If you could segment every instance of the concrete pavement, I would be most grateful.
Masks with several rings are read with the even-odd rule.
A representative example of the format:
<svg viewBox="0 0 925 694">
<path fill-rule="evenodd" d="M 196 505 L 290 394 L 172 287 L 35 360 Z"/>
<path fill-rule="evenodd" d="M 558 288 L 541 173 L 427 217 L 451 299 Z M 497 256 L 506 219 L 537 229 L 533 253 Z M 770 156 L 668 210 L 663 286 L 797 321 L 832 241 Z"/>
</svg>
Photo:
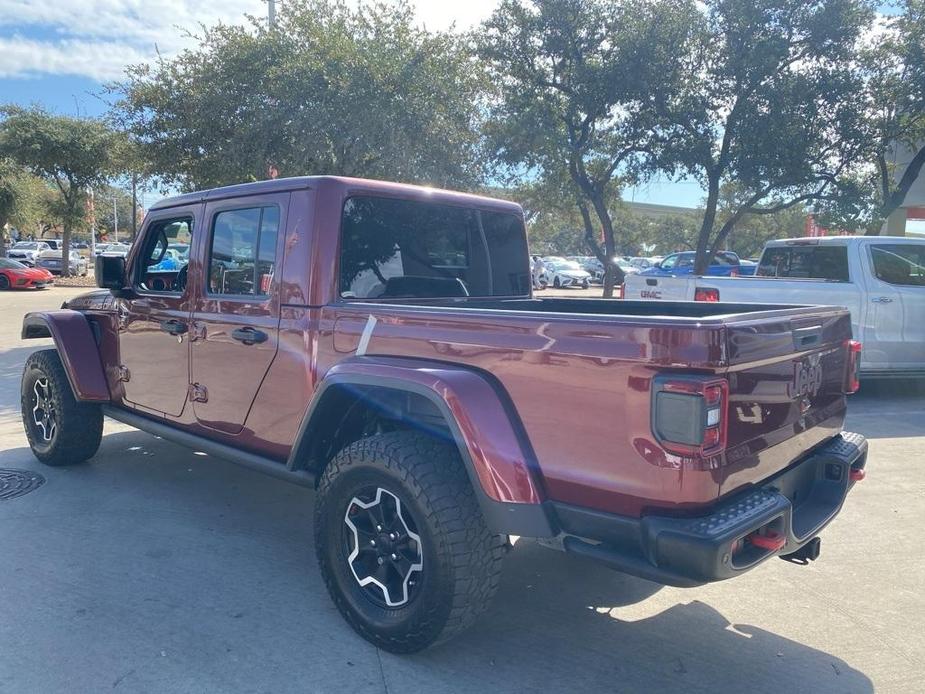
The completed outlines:
<svg viewBox="0 0 925 694">
<path fill-rule="evenodd" d="M 805 568 L 774 560 L 739 579 L 695 589 L 664 588 L 521 542 L 506 559 L 503 586 L 492 610 L 470 632 L 442 647 L 415 656 L 399 657 L 378 651 L 350 631 L 328 599 L 313 557 L 310 492 L 108 422 L 100 453 L 87 465 L 68 469 L 44 468 L 29 453 L 19 419 L 19 379 L 25 355 L 41 345 L 19 341 L 20 315 L 29 310 L 55 307 L 82 290 L 55 289 L 39 293 L 0 293 L 0 468 L 39 472 L 47 481 L 37 491 L 0 503 L 0 689 L 1 693 L 126 691 L 133 692 L 320 692 L 723 691 L 904 692 L 925 689 L 925 592 L 920 533 L 925 524 L 925 389 L 914 384 L 867 385 L 852 400 L 848 427 L 870 436 L 869 479 L 856 487 L 840 517 L 823 534 L 821 559 Z"/>
</svg>

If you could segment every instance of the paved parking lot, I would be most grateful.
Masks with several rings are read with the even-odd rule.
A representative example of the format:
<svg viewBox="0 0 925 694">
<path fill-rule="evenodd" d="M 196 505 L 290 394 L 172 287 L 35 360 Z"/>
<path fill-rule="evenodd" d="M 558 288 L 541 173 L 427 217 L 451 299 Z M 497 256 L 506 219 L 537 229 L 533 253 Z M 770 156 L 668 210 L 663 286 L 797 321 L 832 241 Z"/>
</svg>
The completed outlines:
<svg viewBox="0 0 925 694">
<path fill-rule="evenodd" d="M 347 627 L 327 597 L 313 558 L 310 492 L 108 422 L 100 453 L 87 465 L 70 469 L 43 468 L 30 454 L 19 420 L 19 380 L 24 357 L 39 345 L 19 341 L 20 316 L 28 310 L 58 307 L 63 299 L 83 291 L 58 288 L 40 293 L 0 295 L 0 467 L 39 472 L 47 483 L 27 495 L 0 502 L 0 692 L 305 692 L 731 691 L 894 692 L 922 691 L 925 662 L 925 558 L 920 550 L 925 518 L 925 387 L 912 383 L 866 384 L 852 400 L 848 427 L 870 437 L 869 478 L 854 490 L 842 515 L 823 535 L 821 560 L 804 568 L 775 560 L 737 580 L 695 589 L 664 588 L 521 542 L 506 559 L 504 583 L 492 611 L 464 636 L 440 648 L 407 658 L 376 651 Z"/>
</svg>

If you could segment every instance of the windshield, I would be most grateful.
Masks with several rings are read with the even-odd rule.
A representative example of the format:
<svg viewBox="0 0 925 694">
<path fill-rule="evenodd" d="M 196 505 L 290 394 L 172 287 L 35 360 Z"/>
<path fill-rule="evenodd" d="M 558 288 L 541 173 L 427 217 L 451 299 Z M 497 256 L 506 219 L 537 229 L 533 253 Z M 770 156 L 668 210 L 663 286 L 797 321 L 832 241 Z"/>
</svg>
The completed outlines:
<svg viewBox="0 0 925 694">
<path fill-rule="evenodd" d="M 29 250 L 36 250 L 40 245 L 36 242 L 17 242 L 12 248 L 16 249 Z"/>
<path fill-rule="evenodd" d="M 25 269 L 26 266 L 16 261 L 10 259 L 0 258 L 0 269 Z"/>
<path fill-rule="evenodd" d="M 567 261 L 556 264 L 556 269 L 560 270 L 579 271 L 583 269 L 577 262 L 571 261 Z"/>
</svg>

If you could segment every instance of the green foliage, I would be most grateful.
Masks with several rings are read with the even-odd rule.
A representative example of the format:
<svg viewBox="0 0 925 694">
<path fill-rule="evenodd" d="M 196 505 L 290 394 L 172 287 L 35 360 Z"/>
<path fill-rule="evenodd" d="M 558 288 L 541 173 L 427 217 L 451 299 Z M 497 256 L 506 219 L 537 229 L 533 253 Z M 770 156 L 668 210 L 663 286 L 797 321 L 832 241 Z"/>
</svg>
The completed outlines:
<svg viewBox="0 0 925 694">
<path fill-rule="evenodd" d="M 861 228 L 872 234 L 878 234 L 885 219 L 902 204 L 910 188 L 925 166 L 925 0 L 902 0 L 898 3 L 899 15 L 881 18 L 877 31 L 873 31 L 859 54 L 858 67 L 863 86 L 851 101 L 862 117 L 857 145 L 858 155 L 837 179 L 837 195 L 820 206 L 823 220 L 832 225 L 852 229 Z M 899 171 L 894 163 L 898 150 L 910 155 L 904 159 L 912 163 L 903 171 Z"/>
<path fill-rule="evenodd" d="M 490 154 L 510 180 L 525 182 L 540 180 L 546 188 L 558 188 L 558 198 L 570 198 L 580 214 L 586 242 L 601 260 L 613 255 L 617 246 L 610 203 L 617 198 L 622 183 L 651 169 L 654 134 L 650 112 L 638 107 L 651 92 L 660 93 L 676 88 L 676 62 L 672 47 L 687 40 L 691 16 L 697 12 L 694 2 L 654 3 L 638 0 L 504 0 L 482 28 L 478 53 L 487 63 L 492 83 L 497 89 L 486 134 Z M 605 280 L 605 295 L 611 295 L 616 278 L 611 270 Z M 599 233 L 603 235 L 603 249 L 598 244 Z"/>
<path fill-rule="evenodd" d="M 708 191 L 699 238 L 697 269 L 702 272 L 710 258 L 743 216 L 767 214 L 826 197 L 840 174 L 855 156 L 860 117 L 852 99 L 861 85 L 851 64 L 857 38 L 872 18 L 870 3 L 865 0 L 708 0 L 692 31 L 697 38 L 679 50 L 678 59 L 686 71 L 682 89 L 649 100 L 659 117 L 662 137 L 661 165 L 669 171 L 696 178 Z M 723 220 L 717 215 L 721 187 L 735 183 L 738 198 Z"/>
<path fill-rule="evenodd" d="M 32 235 L 40 239 L 47 231 L 52 229 L 55 221 L 54 214 L 56 203 L 60 198 L 60 193 L 50 186 L 48 182 L 35 176 L 8 160 L 4 163 L 0 163 L 0 230 L 6 224 L 15 229 L 23 236 Z"/>
<path fill-rule="evenodd" d="M 101 121 L 53 115 L 37 107 L 26 109 L 7 105 L 3 110 L 5 117 L 0 126 L 0 156 L 12 160 L 19 166 L 55 186 L 60 194 L 51 200 L 52 212 L 62 222 L 64 251 L 68 250 L 71 230 L 84 224 L 87 190 L 116 171 L 114 156 L 120 138 Z M 67 256 L 65 251 L 63 272 L 68 275 Z"/>
<path fill-rule="evenodd" d="M 477 154 L 479 102 L 483 79 L 461 36 L 448 33 L 433 33 L 419 27 L 407 3 L 360 5 L 332 0 L 291 0 L 283 4 L 272 29 L 255 19 L 249 27 L 218 26 L 204 29 L 197 46 L 172 58 L 160 58 L 153 66 L 141 65 L 130 68 L 126 81 L 113 87 L 123 93 L 114 118 L 130 130 L 143 156 L 164 181 L 186 188 L 201 188 L 267 178 L 270 164 L 283 176 L 310 174 L 337 174 L 456 186 L 472 185 L 482 178 Z"/>
<path fill-rule="evenodd" d="M 97 239 L 109 242 L 115 241 L 114 230 L 118 222 L 118 240 L 125 242 L 131 238 L 131 227 L 132 201 L 131 194 L 119 187 L 111 185 L 103 185 L 94 189 L 95 228 Z"/>
</svg>

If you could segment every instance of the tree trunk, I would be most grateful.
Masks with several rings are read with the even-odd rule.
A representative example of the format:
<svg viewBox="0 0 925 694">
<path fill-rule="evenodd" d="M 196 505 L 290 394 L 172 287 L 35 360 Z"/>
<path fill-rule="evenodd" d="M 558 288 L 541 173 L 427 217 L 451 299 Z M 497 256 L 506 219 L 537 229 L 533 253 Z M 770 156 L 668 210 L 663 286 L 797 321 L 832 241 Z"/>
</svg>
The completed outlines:
<svg viewBox="0 0 925 694">
<path fill-rule="evenodd" d="M 604 265 L 604 279 L 603 298 L 612 298 L 615 286 L 624 282 L 625 274 L 613 261 L 616 253 L 614 229 L 610 214 L 602 195 L 596 191 L 591 197 L 591 201 L 601 225 L 604 241 L 604 251 L 605 258 L 601 259 Z"/>
<path fill-rule="evenodd" d="M 708 251 L 710 244 L 710 239 L 715 222 L 719 195 L 719 177 L 711 172 L 708 176 L 708 195 L 703 220 L 698 238 L 695 261 L 693 272 L 696 275 L 704 275 L 708 270 L 710 263 L 708 256 Z"/>
<path fill-rule="evenodd" d="M 132 174 L 132 208 L 131 237 L 134 242 L 137 234 L 137 174 Z"/>
<path fill-rule="evenodd" d="M 69 277 L 70 273 L 69 251 L 70 249 L 70 221 L 65 221 L 63 225 L 62 236 L 62 255 L 61 274 L 62 278 Z"/>
</svg>

